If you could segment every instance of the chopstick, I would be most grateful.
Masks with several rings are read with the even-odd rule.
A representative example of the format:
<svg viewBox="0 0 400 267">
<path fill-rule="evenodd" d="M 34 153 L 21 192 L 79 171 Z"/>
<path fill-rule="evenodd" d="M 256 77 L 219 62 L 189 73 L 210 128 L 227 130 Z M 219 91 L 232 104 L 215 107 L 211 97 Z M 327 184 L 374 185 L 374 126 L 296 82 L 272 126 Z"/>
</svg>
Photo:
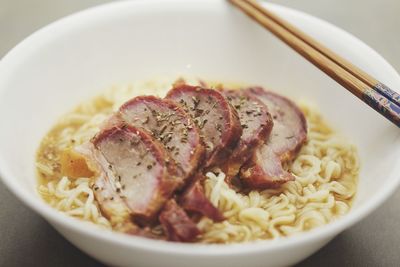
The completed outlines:
<svg viewBox="0 0 400 267">
<path fill-rule="evenodd" d="M 228 0 L 254 20 L 288 45 L 309 61 L 360 99 L 385 117 L 400 128 L 400 95 L 388 87 L 343 58 L 291 24 L 272 12 L 266 9 L 253 0 Z"/>
</svg>

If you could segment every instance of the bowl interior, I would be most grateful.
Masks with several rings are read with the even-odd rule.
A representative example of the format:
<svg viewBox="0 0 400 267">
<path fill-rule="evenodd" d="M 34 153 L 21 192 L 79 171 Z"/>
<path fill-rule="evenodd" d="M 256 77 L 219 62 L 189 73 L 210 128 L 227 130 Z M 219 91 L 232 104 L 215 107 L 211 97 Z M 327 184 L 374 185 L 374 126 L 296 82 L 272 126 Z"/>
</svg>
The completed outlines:
<svg viewBox="0 0 400 267">
<path fill-rule="evenodd" d="M 166 76 L 192 75 L 207 79 L 262 85 L 286 95 L 295 100 L 303 99 L 316 105 L 323 115 L 333 126 L 358 147 L 361 160 L 361 170 L 358 193 L 351 213 L 381 196 L 386 187 L 397 183 L 398 177 L 394 175 L 400 159 L 399 131 L 383 118 L 263 29 L 223 1 L 153 1 L 132 1 L 103 7 L 65 19 L 30 37 L 4 58 L 0 65 L 0 168 L 6 182 L 13 190 L 18 187 L 18 194 L 38 205 L 42 205 L 35 192 L 36 181 L 34 167 L 34 157 L 40 140 L 60 116 L 84 100 L 115 84 L 127 84 L 134 81 L 150 79 L 161 75 Z M 400 88 L 400 77 L 382 58 L 364 44 L 339 29 L 309 16 L 274 5 L 267 5 L 273 10 L 380 80 L 393 88 Z"/>
</svg>

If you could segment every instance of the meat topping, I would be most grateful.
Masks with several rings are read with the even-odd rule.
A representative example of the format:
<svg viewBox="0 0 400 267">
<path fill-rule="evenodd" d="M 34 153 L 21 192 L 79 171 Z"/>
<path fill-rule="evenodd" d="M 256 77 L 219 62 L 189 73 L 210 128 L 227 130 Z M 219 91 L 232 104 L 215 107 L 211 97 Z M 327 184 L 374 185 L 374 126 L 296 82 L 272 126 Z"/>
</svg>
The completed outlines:
<svg viewBox="0 0 400 267">
<path fill-rule="evenodd" d="M 119 116 L 128 124 L 143 128 L 147 131 L 156 139 L 162 143 L 169 154 L 171 159 L 173 159 L 178 168 L 178 175 L 182 180 L 186 180 L 196 171 L 204 155 L 204 147 L 201 141 L 199 131 L 190 116 L 179 106 L 172 101 L 167 99 L 162 99 L 152 96 L 139 96 L 125 103 L 119 110 Z M 152 165 L 148 165 L 148 169 L 152 169 Z M 170 159 L 164 159 L 167 161 Z"/>
<path fill-rule="evenodd" d="M 165 159 L 168 159 L 168 155 L 161 144 L 155 140 L 144 131 L 139 128 L 123 124 L 101 131 L 92 141 L 95 150 L 98 156 L 97 160 L 103 171 L 100 177 L 105 184 L 104 189 L 108 191 L 110 201 L 117 201 L 116 195 L 122 199 L 135 219 L 151 220 L 157 213 L 179 185 L 179 180 L 176 179 L 175 166 L 172 162 L 166 163 Z"/>
<path fill-rule="evenodd" d="M 222 91 L 239 115 L 240 122 L 243 129 L 243 132 L 237 145 L 229 159 L 221 168 L 224 172 L 228 180 L 229 181 L 238 174 L 241 167 L 247 160 L 253 156 L 255 150 L 266 142 L 273 127 L 273 123 L 271 115 L 269 114 L 267 106 L 262 103 L 258 98 L 241 90 L 224 90 Z"/>
<path fill-rule="evenodd" d="M 247 89 L 246 91 L 259 99 L 267 106 L 272 116 L 274 124 L 272 131 L 267 141 L 263 146 L 259 147 L 253 156 L 241 169 L 241 176 L 242 180 L 248 187 L 261 189 L 266 188 L 276 187 L 288 181 L 294 180 L 294 176 L 283 169 L 283 164 L 292 160 L 295 156 L 307 138 L 307 129 L 305 117 L 298 107 L 291 101 L 284 97 L 271 92 L 267 92 L 263 88 L 257 87 Z"/>
<path fill-rule="evenodd" d="M 181 84 L 175 87 L 167 93 L 167 98 L 172 100 L 179 104 L 189 113 L 200 130 L 201 136 L 206 148 L 205 161 L 204 168 L 216 166 L 227 160 L 235 147 L 242 133 L 242 129 L 237 112 L 233 108 L 225 97 L 219 92 L 215 90 Z"/>
</svg>

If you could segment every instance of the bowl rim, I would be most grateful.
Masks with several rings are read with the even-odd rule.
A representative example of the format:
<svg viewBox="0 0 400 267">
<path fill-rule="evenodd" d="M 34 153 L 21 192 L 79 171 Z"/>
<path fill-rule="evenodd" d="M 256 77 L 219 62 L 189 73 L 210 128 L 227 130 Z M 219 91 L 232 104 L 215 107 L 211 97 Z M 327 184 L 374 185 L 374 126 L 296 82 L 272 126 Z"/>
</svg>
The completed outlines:
<svg viewBox="0 0 400 267">
<path fill-rule="evenodd" d="M 249 254 L 267 250 L 274 251 L 329 238 L 360 221 L 373 211 L 392 195 L 400 183 L 400 157 L 389 175 L 389 179 L 379 192 L 373 196 L 363 205 L 347 214 L 341 218 L 328 224 L 298 235 L 294 237 L 226 245 L 206 244 L 190 243 L 192 244 L 160 241 L 109 231 L 105 231 L 87 223 L 71 217 L 52 208 L 40 198 L 37 194 L 27 193 L 25 189 L 21 188 L 15 180 L 8 166 L 5 156 L 0 153 L 0 178 L 10 191 L 27 206 L 53 224 L 60 225 L 65 228 L 81 235 L 122 246 L 162 253 L 175 253 L 185 255 L 196 255 L 211 256 L 235 254 Z M 62 32 L 69 29 L 76 29 L 72 27 L 81 23 L 90 18 L 104 16 L 139 3 L 146 5 L 158 4 L 158 5 L 174 3 L 182 4 L 188 0 L 170 0 L 166 1 L 154 0 L 138 0 L 134 1 L 125 1 L 108 3 L 90 8 L 73 14 L 56 21 L 38 30 L 26 38 L 16 46 L 0 60 L 0 95 L 5 89 L 4 82 L 6 77 L 11 74 L 10 67 L 18 64 L 19 59 L 32 52 L 32 48 L 44 42 L 57 38 L 56 32 Z M 383 64 L 389 74 L 400 82 L 400 77 L 391 65 L 378 53 L 354 36 L 332 24 L 303 12 L 275 4 L 262 3 L 266 6 L 284 15 L 294 15 L 304 20 L 310 20 L 323 27 L 330 28 L 352 40 L 357 46 L 362 47 Z M 191 0 L 195 2 L 210 5 L 216 0 Z M 400 145 L 400 134 L 394 141 Z"/>
</svg>

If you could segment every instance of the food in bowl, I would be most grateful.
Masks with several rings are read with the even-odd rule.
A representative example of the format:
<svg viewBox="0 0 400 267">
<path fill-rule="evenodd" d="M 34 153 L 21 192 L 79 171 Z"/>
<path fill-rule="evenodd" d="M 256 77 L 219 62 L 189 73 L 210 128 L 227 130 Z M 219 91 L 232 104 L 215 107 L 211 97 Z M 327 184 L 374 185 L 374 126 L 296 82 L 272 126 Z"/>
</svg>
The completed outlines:
<svg viewBox="0 0 400 267">
<path fill-rule="evenodd" d="M 259 87 L 250 87 L 201 82 L 190 86 L 180 79 L 173 86 L 147 83 L 130 87 L 115 88 L 79 105 L 75 110 L 65 115 L 42 140 L 37 156 L 37 167 L 39 179 L 38 193 L 53 207 L 70 215 L 116 231 L 170 241 L 216 243 L 230 243 L 275 238 L 297 234 L 328 223 L 348 212 L 356 192 L 359 167 L 358 155 L 355 147 L 348 143 L 331 129 L 316 110 L 308 105 L 302 104 L 300 108 L 288 98 Z"/>
</svg>

